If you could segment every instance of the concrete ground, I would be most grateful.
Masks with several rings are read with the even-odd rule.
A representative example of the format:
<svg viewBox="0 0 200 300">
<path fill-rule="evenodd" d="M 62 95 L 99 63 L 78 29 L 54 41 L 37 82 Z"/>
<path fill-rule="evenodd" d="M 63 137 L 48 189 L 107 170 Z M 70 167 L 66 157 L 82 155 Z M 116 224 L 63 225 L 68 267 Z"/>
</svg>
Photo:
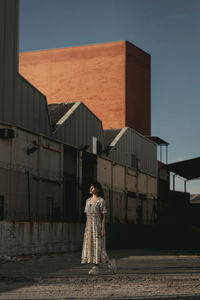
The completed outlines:
<svg viewBox="0 0 200 300">
<path fill-rule="evenodd" d="M 13 258 L 5 257 L 0 259 L 0 299 L 52 299 L 57 299 L 61 300 L 68 299 L 147 299 L 200 299 L 200 255 L 177 251 L 164 251 L 152 250 L 135 249 L 131 250 L 118 250 L 108 251 L 110 258 L 116 258 L 118 267 L 118 274 L 113 274 L 103 265 L 99 276 L 87 275 L 91 265 L 80 265 L 80 252 L 46 255 L 27 256 L 18 258 Z"/>
</svg>

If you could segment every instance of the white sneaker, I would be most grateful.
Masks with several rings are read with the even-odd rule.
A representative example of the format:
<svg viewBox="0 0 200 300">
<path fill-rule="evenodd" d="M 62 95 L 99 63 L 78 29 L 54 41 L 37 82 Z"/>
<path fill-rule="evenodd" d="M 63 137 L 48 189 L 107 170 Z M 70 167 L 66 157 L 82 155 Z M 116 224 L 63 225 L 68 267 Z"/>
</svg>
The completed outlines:
<svg viewBox="0 0 200 300">
<path fill-rule="evenodd" d="M 95 275 L 99 274 L 99 267 L 97 266 L 93 266 L 89 272 L 87 273 L 90 275 Z"/>
<path fill-rule="evenodd" d="M 113 259 L 109 261 L 108 266 L 109 269 L 112 270 L 112 271 L 115 275 L 117 272 L 117 268 L 116 261 L 117 260 Z"/>
</svg>

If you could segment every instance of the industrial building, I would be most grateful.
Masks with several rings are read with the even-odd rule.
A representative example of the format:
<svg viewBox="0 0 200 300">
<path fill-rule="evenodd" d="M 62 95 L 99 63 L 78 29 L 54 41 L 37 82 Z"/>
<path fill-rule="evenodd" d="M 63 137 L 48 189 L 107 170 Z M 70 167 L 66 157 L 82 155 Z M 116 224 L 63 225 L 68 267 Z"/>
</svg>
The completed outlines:
<svg viewBox="0 0 200 300">
<path fill-rule="evenodd" d="M 88 107 L 102 121 L 104 129 L 113 129 L 117 128 L 130 127 L 144 135 L 151 135 L 151 120 L 150 77 L 150 55 L 127 41 L 109 43 L 83 46 L 20 53 L 19 60 L 19 72 L 47 96 L 48 103 L 79 101 L 84 102 Z"/>
<path fill-rule="evenodd" d="M 156 222 L 155 210 L 157 195 L 157 148 L 155 143 L 128 126 L 129 122 L 121 122 L 117 129 L 104 130 L 101 120 L 85 101 L 67 101 L 69 97 L 60 99 L 55 103 L 47 104 L 46 96 L 18 72 L 18 20 L 19 0 L 1 0 L 0 5 L 1 22 L 0 31 L 0 63 L 2 67 L 0 71 L 0 176 L 1 180 L 0 193 L 0 254 L 22 254 L 67 251 L 80 249 L 82 244 L 82 236 L 84 225 L 84 217 L 83 210 L 91 181 L 97 180 L 103 183 L 108 210 L 107 218 L 108 228 L 108 237 L 114 225 L 120 225 L 121 232 L 125 232 L 127 228 L 123 225 L 151 224 Z M 142 130 L 149 134 L 150 129 L 148 121 Z M 125 105 L 133 105 L 127 100 Z M 143 100 L 149 103 L 148 97 Z M 140 125 L 137 119 L 135 124 Z M 123 42 L 120 46 L 127 44 Z M 150 110 L 147 108 L 148 115 Z"/>
</svg>

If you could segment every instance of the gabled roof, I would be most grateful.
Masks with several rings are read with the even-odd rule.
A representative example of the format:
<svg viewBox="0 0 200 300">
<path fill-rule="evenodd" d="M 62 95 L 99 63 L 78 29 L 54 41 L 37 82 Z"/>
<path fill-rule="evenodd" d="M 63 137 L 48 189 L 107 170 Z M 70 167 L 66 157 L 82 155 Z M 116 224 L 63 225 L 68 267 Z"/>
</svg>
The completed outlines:
<svg viewBox="0 0 200 300">
<path fill-rule="evenodd" d="M 111 129 L 107 130 L 104 130 L 105 144 L 105 146 L 109 146 L 113 141 L 117 135 L 118 135 L 121 130 L 122 129 Z"/>
<path fill-rule="evenodd" d="M 60 103 L 50 104 L 48 105 L 49 109 L 50 117 L 51 115 L 52 126 L 55 126 L 58 121 L 64 116 L 66 112 L 68 112 L 75 103 L 74 102 L 72 103 Z"/>
<path fill-rule="evenodd" d="M 57 125 L 59 125 L 63 123 L 72 112 L 75 110 L 71 108 L 75 108 L 81 103 L 79 102 L 70 102 L 66 103 L 61 103 L 49 104 L 48 106 L 51 119 L 53 129 Z"/>
<path fill-rule="evenodd" d="M 126 131 L 127 131 L 129 127 L 125 127 L 120 129 L 104 130 L 104 133 L 106 146 L 109 146 L 114 147 Z"/>
</svg>

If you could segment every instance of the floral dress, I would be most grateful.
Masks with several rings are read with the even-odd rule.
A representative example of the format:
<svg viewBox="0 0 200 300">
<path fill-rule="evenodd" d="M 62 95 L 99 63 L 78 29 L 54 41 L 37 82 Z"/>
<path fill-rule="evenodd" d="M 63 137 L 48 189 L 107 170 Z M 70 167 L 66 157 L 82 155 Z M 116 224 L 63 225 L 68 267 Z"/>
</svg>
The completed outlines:
<svg viewBox="0 0 200 300">
<path fill-rule="evenodd" d="M 98 264 L 102 262 L 107 262 L 108 258 L 105 247 L 105 234 L 104 237 L 101 237 L 102 218 L 102 214 L 103 214 L 107 212 L 106 208 L 105 201 L 103 198 L 99 197 L 96 202 L 97 203 L 92 203 L 90 202 L 90 198 L 86 200 L 86 204 L 84 212 L 86 213 L 87 217 L 83 242 L 82 255 L 81 262 L 82 264 L 87 263 L 93 263 Z"/>
</svg>

